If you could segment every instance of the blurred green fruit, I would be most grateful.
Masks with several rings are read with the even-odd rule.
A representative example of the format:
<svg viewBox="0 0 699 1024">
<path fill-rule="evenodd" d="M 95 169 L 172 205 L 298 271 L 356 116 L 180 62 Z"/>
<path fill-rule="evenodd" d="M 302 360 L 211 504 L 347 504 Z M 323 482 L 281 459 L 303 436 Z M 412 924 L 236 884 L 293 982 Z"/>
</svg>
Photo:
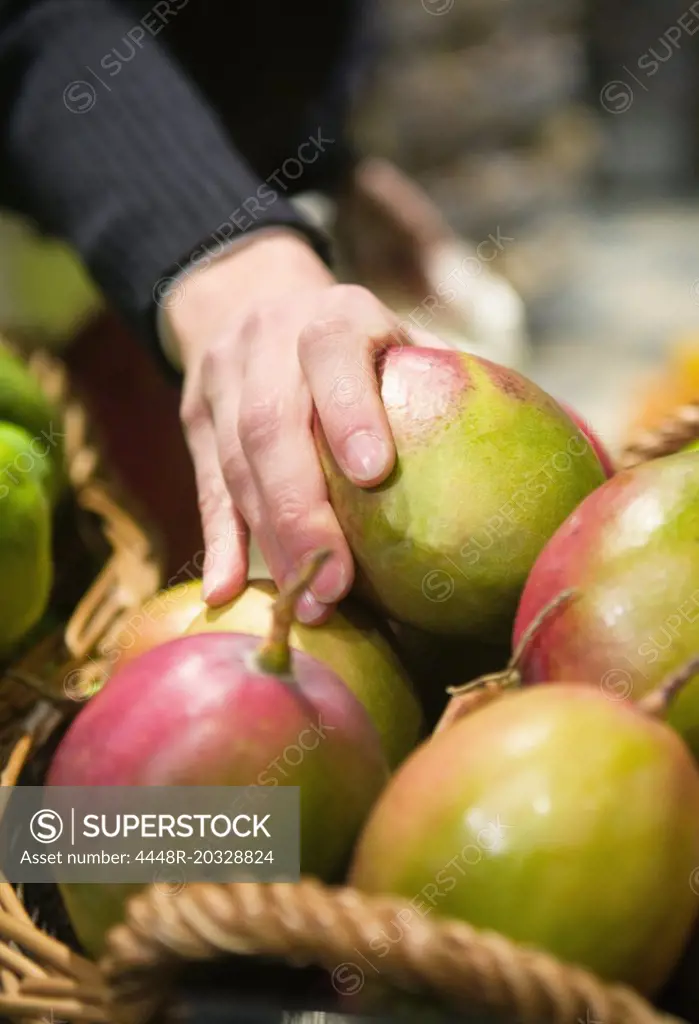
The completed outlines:
<svg viewBox="0 0 699 1024">
<path fill-rule="evenodd" d="M 0 272 L 3 286 L 0 290 L 0 331 L 17 330 L 24 334 L 41 340 L 41 344 L 54 349 L 61 347 L 70 340 L 81 326 L 103 306 L 103 298 L 75 250 L 62 241 L 38 232 L 28 221 L 2 210 L 0 214 Z"/>
<path fill-rule="evenodd" d="M 18 476 L 13 484 L 0 484 L 0 624 L 0 656 L 6 656 L 40 620 L 46 609 L 52 584 L 51 510 L 43 486 L 35 476 L 25 473 Z M 16 456 L 14 450 L 0 436 L 0 466 L 7 464 Z"/>
<path fill-rule="evenodd" d="M 48 447 L 41 441 L 37 441 L 27 430 L 10 422 L 0 421 L 0 449 L 2 453 L 2 462 L 0 462 L 0 498 L 4 497 L 9 489 L 16 485 L 20 478 L 28 476 L 38 482 L 45 492 L 47 499 L 51 500 L 55 474 L 53 463 Z"/>
<path fill-rule="evenodd" d="M 50 503 L 54 505 L 65 483 L 64 448 L 64 437 L 62 417 L 58 409 L 45 394 L 22 360 L 0 345 L 0 421 L 5 421 L 24 428 L 30 436 L 32 452 L 45 458 L 46 478 L 45 484 Z"/>
</svg>

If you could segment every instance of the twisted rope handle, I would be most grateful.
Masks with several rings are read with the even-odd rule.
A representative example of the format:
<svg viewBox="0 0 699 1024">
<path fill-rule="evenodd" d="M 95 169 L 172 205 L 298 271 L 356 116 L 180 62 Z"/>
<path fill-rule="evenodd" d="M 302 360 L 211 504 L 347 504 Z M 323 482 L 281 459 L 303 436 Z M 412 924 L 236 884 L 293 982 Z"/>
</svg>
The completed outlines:
<svg viewBox="0 0 699 1024">
<path fill-rule="evenodd" d="M 338 991 L 357 993 L 366 981 L 433 996 L 457 1009 L 500 1011 L 521 1024 L 567 1024 L 599 1020 L 607 1024 L 669 1024 L 674 1019 L 661 1014 L 628 987 L 604 984 L 587 971 L 559 962 L 550 955 L 518 946 L 497 934 L 478 931 L 463 923 L 423 917 L 407 900 L 369 897 L 351 888 L 329 888 L 310 878 L 297 883 L 237 883 L 225 885 L 195 884 L 169 897 L 152 887 L 129 902 L 125 923 L 114 928 L 108 939 L 108 953 L 102 965 L 116 999 L 115 1012 L 126 1020 L 133 1019 L 130 1008 L 154 1007 L 165 995 L 182 960 L 200 961 L 229 953 L 278 957 L 296 966 L 319 966 L 328 970 Z M 160 992 L 153 992 L 156 976 Z"/>
</svg>

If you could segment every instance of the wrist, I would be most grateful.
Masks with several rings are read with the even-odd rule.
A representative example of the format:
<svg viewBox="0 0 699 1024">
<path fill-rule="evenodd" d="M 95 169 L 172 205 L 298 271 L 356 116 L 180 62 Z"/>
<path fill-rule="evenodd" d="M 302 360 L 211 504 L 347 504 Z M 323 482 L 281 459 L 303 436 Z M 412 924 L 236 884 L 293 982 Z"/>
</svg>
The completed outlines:
<svg viewBox="0 0 699 1024">
<path fill-rule="evenodd" d="M 233 241 L 231 245 L 206 262 L 200 261 L 189 264 L 172 283 L 172 301 L 161 304 L 158 313 L 158 330 L 163 350 L 170 361 L 179 369 L 185 369 L 192 352 L 201 338 L 206 338 L 223 327 L 227 319 L 232 319 L 243 304 L 248 305 L 256 293 L 263 297 L 281 286 L 291 290 L 312 283 L 315 287 L 333 284 L 335 278 L 304 235 L 291 229 L 270 227 Z"/>
</svg>

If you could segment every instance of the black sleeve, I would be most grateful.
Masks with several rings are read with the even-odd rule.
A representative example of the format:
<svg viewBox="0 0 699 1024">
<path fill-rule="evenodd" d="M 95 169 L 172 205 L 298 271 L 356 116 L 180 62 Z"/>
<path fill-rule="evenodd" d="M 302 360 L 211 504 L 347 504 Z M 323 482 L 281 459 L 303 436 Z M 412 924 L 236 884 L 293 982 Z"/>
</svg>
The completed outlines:
<svg viewBox="0 0 699 1024">
<path fill-rule="evenodd" d="M 323 236 L 305 222 L 284 197 L 256 177 L 230 143 L 222 127 L 188 77 L 155 38 L 148 38 L 133 61 L 112 79 L 102 58 L 135 27 L 116 0 L 0 0 L 0 204 L 33 220 L 45 232 L 66 240 L 76 249 L 107 298 L 132 327 L 153 338 L 155 329 L 154 289 L 208 239 L 222 240 L 262 226 L 287 225 L 304 232 L 325 260 L 329 256 Z M 157 34 L 158 21 L 154 17 L 151 31 Z"/>
</svg>

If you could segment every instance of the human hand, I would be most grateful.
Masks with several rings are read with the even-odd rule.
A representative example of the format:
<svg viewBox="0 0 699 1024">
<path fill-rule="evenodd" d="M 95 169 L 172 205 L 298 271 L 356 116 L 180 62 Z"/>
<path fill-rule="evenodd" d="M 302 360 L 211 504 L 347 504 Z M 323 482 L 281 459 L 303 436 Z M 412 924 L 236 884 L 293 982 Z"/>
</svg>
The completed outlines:
<svg viewBox="0 0 699 1024">
<path fill-rule="evenodd" d="M 168 331 L 174 339 L 185 374 L 181 415 L 195 471 L 205 545 L 204 596 L 213 606 L 233 598 L 245 585 L 248 568 L 248 534 L 252 534 L 277 585 L 281 586 L 302 560 L 317 548 L 330 547 L 333 553 L 298 608 L 299 619 L 307 623 L 321 622 L 335 603 L 349 592 L 353 579 L 353 559 L 328 500 L 311 428 L 314 405 L 338 465 L 357 486 L 376 486 L 391 472 L 395 457 L 393 441 L 377 385 L 374 365 L 375 353 L 391 344 L 410 343 L 393 313 L 365 288 L 340 284 L 306 242 L 280 229 L 214 262 L 188 280 L 182 300 L 165 314 Z M 447 348 L 440 340 L 419 332 L 421 344 Z"/>
</svg>

